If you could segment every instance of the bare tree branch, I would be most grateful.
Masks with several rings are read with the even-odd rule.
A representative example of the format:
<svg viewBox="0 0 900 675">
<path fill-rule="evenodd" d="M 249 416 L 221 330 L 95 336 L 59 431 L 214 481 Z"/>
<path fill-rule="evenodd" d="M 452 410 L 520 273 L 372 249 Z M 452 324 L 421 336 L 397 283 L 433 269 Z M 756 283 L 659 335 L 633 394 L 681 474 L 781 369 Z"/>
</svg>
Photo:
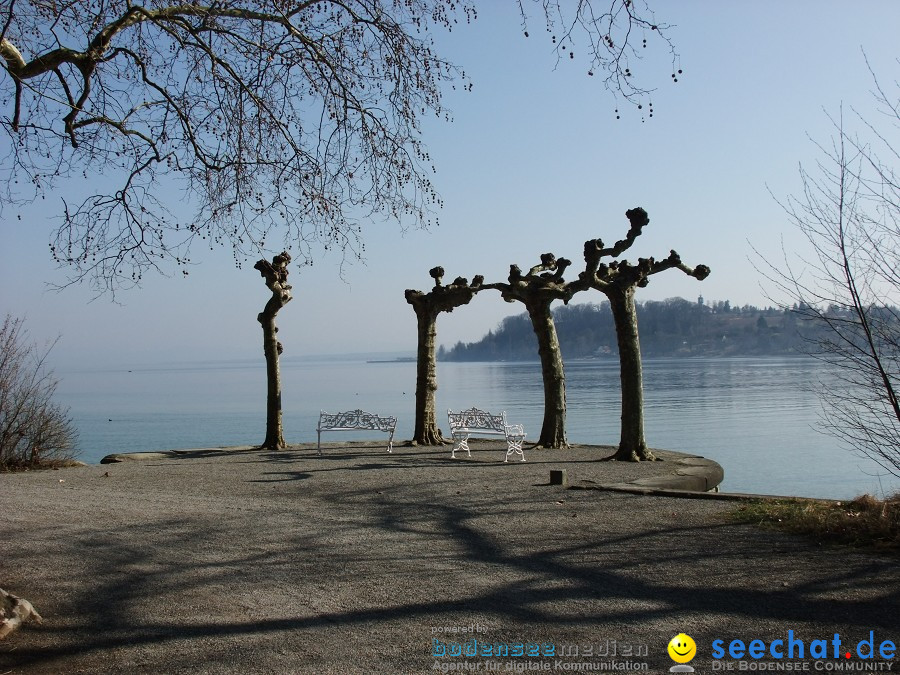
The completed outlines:
<svg viewBox="0 0 900 675">
<path fill-rule="evenodd" d="M 607 3 L 582 0 L 570 4 L 552 0 L 517 0 L 524 34 L 529 37 L 530 9 L 533 5 L 540 5 L 546 31 L 555 49 L 558 62 L 583 60 L 581 43 L 586 39 L 587 74 L 592 77 L 602 73 L 604 87 L 642 111 L 646 103 L 648 116 L 653 117 L 653 107 L 648 98 L 654 90 L 638 83 L 637 68 L 651 40 L 660 42 L 667 52 L 671 65 L 671 77 L 676 83 L 681 75 L 680 58 L 668 36 L 672 26 L 657 20 L 649 4 L 644 0 L 611 1 Z"/>
<path fill-rule="evenodd" d="M 145 273 L 175 265 L 187 273 L 193 245 L 231 248 L 237 266 L 285 246 L 299 263 L 311 263 L 318 246 L 361 257 L 363 224 L 373 219 L 391 219 L 406 227 L 429 227 L 441 202 L 432 180 L 433 164 L 420 134 L 424 117 L 451 118 L 441 95 L 448 84 L 471 85 L 462 71 L 435 52 L 433 34 L 477 17 L 474 0 L 273 0 L 135 5 L 128 0 L 87 0 L 65 4 L 29 0 L 1 0 L 0 101 L 7 110 L 0 122 L 10 141 L 0 164 L 0 205 L 17 205 L 51 193 L 62 181 L 75 190 L 51 239 L 56 260 L 70 269 L 72 282 L 88 278 L 102 291 L 138 284 Z M 607 87 L 636 102 L 646 90 L 633 84 L 631 69 L 639 48 L 631 42 L 650 36 L 671 44 L 643 0 L 608 0 L 607 11 L 595 11 L 590 0 L 581 0 L 575 7 L 549 0 L 519 0 L 523 20 L 542 16 L 551 32 L 560 26 L 558 54 L 571 54 L 576 35 L 586 39 L 593 69 L 608 69 Z"/>
<path fill-rule="evenodd" d="M 802 194 L 779 202 L 789 219 L 809 243 L 811 254 L 808 258 L 782 252 L 783 260 L 777 265 L 756 252 L 764 274 L 788 306 L 813 329 L 806 338 L 810 354 L 831 366 L 819 389 L 823 407 L 823 428 L 844 441 L 850 450 L 871 459 L 895 475 L 900 475 L 900 309 L 900 189 L 893 166 L 881 158 L 900 158 L 888 135 L 878 132 L 878 126 L 855 113 L 866 135 L 853 134 L 841 111 L 832 121 L 836 132 L 829 147 L 817 144 L 822 154 L 814 174 L 800 167 Z M 900 107 L 890 99 L 873 74 L 875 99 L 881 106 L 887 123 L 896 126 L 900 120 Z"/>
</svg>

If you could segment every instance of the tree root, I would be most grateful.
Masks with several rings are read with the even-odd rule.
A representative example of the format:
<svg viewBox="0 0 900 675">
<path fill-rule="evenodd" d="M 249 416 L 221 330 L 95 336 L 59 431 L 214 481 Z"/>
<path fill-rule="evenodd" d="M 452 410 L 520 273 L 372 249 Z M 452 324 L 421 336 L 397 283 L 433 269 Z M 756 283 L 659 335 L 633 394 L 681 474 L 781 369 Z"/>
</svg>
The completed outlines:
<svg viewBox="0 0 900 675">
<path fill-rule="evenodd" d="M 646 448 L 639 450 L 620 449 L 616 453 L 602 459 L 601 461 L 625 461 L 630 462 L 653 461 L 664 461 L 655 455 L 650 450 Z"/>
</svg>

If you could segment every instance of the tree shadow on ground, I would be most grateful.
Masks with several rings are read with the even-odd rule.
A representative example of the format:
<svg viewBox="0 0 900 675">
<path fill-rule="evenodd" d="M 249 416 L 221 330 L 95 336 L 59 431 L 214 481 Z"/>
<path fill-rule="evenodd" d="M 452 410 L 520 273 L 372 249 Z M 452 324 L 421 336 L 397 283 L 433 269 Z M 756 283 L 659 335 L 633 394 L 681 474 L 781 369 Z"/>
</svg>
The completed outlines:
<svg viewBox="0 0 900 675">
<path fill-rule="evenodd" d="M 0 650 L 0 672 L 16 666 L 55 669 L 86 663 L 113 670 L 135 658 L 147 669 L 166 669 L 172 650 L 212 664 L 224 653 L 284 643 L 301 653 L 326 630 L 374 645 L 414 625 L 453 625 L 473 616 L 489 617 L 501 628 L 491 637 L 514 636 L 539 625 L 548 639 L 588 634 L 600 627 L 630 627 L 641 636 L 669 633 L 688 616 L 705 616 L 723 635 L 748 636 L 748 626 L 763 626 L 782 637 L 787 628 L 839 629 L 868 638 L 868 630 L 894 632 L 900 627 L 900 575 L 893 560 L 864 555 L 837 556 L 800 540 L 710 519 L 680 523 L 672 501 L 627 495 L 580 496 L 537 490 L 501 495 L 488 490 L 452 491 L 453 481 L 424 485 L 343 485 L 340 481 L 293 507 L 281 503 L 217 514 L 174 517 L 150 514 L 138 523 L 99 523 L 89 527 L 61 524 L 24 532 L 13 521 L 0 525 L 0 539 L 23 543 L 5 554 L 4 567 L 16 573 L 7 580 L 31 586 L 30 598 L 46 618 L 44 626 L 28 628 Z M 52 550 L 40 550 L 30 542 L 54 541 Z M 646 519 L 642 527 L 626 526 L 636 518 Z M 423 632 L 422 655 L 429 645 Z"/>
</svg>

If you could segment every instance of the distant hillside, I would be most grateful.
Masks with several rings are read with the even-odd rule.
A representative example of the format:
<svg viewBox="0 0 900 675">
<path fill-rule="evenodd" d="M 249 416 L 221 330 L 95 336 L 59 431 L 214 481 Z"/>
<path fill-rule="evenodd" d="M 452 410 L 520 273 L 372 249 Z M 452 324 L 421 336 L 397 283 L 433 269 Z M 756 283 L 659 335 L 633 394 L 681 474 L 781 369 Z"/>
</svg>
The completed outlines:
<svg viewBox="0 0 900 675">
<path fill-rule="evenodd" d="M 638 304 L 638 321 L 642 355 L 647 356 L 714 356 L 779 355 L 803 353 L 806 346 L 798 328 L 807 333 L 814 327 L 789 310 L 785 311 L 774 308 L 734 307 L 727 301 L 708 304 L 673 298 L 663 301 L 646 301 Z M 582 304 L 558 307 L 553 312 L 564 359 L 615 356 L 618 352 L 613 318 L 608 302 L 597 304 Z M 450 349 L 440 348 L 437 359 L 451 361 L 532 360 L 537 359 L 537 344 L 527 312 L 505 319 L 492 331 L 476 342 L 458 343 Z"/>
</svg>

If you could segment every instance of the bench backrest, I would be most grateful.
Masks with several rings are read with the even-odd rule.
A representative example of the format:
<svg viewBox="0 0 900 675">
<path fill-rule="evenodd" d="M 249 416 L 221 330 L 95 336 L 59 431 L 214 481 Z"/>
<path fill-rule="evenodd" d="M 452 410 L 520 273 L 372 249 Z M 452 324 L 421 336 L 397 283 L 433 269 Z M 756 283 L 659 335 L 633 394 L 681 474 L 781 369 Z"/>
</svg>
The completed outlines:
<svg viewBox="0 0 900 675">
<path fill-rule="evenodd" d="M 495 415 L 480 409 L 474 407 L 469 409 L 455 413 L 451 410 L 448 410 L 448 418 L 451 429 L 477 429 L 492 430 L 505 433 L 506 429 L 506 423 L 505 412 Z"/>
<path fill-rule="evenodd" d="M 354 430 L 358 429 L 365 430 L 392 431 L 396 428 L 397 418 L 390 416 L 380 416 L 357 409 L 356 410 L 331 414 L 321 411 L 317 430 Z"/>
</svg>

